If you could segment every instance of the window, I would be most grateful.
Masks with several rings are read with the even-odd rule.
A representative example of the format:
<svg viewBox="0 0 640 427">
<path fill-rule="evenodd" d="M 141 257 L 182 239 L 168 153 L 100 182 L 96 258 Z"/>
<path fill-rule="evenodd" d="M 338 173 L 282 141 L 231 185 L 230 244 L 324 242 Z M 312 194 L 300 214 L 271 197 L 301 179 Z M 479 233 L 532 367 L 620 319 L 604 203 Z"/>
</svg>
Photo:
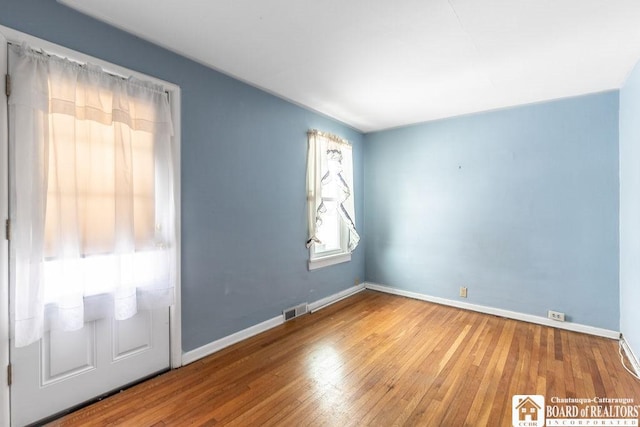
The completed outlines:
<svg viewBox="0 0 640 427">
<path fill-rule="evenodd" d="M 307 243 L 310 253 L 309 268 L 310 270 L 350 260 L 352 251 L 356 248 L 359 238 L 355 225 L 352 148 L 349 142 L 336 136 L 311 129 L 308 133 L 307 183 L 309 239 Z"/>
</svg>

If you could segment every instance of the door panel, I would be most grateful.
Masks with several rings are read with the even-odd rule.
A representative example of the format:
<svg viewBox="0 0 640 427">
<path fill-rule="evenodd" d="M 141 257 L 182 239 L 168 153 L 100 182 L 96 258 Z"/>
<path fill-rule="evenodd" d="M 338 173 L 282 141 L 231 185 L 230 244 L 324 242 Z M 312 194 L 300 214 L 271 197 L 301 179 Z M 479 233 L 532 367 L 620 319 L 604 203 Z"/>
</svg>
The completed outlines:
<svg viewBox="0 0 640 427">
<path fill-rule="evenodd" d="M 133 318 L 122 321 L 103 319 L 86 323 L 82 330 L 67 332 L 53 331 L 48 333 L 39 342 L 23 348 L 12 348 L 13 383 L 11 387 L 11 399 L 12 423 L 17 426 L 32 423 L 87 401 L 153 374 L 169 368 L 169 308 L 137 313 Z"/>
<path fill-rule="evenodd" d="M 115 361 L 149 350 L 152 346 L 152 331 L 151 327 L 152 319 L 152 312 L 146 311 L 138 314 L 132 318 L 120 321 L 112 320 L 112 327 L 114 332 L 113 347 L 113 360 Z"/>
<path fill-rule="evenodd" d="M 56 331 L 47 332 L 42 340 L 41 347 L 42 354 L 41 359 L 42 372 L 41 385 L 46 386 L 67 379 L 72 376 L 77 375 L 96 368 L 97 364 L 96 357 L 96 322 L 89 322 L 81 330 L 68 332 Z"/>
</svg>

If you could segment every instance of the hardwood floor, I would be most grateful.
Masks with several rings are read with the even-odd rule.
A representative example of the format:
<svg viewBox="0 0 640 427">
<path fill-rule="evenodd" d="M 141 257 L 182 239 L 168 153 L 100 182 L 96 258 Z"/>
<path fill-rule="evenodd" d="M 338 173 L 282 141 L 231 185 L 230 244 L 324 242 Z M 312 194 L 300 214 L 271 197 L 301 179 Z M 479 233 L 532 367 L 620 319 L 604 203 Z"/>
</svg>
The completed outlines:
<svg viewBox="0 0 640 427">
<path fill-rule="evenodd" d="M 585 335 L 370 291 L 365 291 L 317 312 L 304 316 L 203 359 L 150 380 L 51 423 L 55 426 L 88 425 L 166 426 L 173 425 L 324 425 L 347 426 L 365 425 L 478 426 L 511 426 L 513 394 L 537 394 L 562 398 L 630 398 L 640 405 L 640 383 L 622 368 L 618 354 L 618 341 Z"/>
</svg>

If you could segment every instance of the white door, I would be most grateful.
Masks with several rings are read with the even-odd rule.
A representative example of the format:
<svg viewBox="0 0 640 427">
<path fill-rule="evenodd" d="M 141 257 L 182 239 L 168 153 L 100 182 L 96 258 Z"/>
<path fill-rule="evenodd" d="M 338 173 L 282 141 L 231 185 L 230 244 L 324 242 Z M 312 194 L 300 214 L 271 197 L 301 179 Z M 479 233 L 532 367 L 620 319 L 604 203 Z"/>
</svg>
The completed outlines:
<svg viewBox="0 0 640 427">
<path fill-rule="evenodd" d="M 82 330 L 70 332 L 50 332 L 39 342 L 23 348 L 11 348 L 12 381 L 11 390 L 11 417 L 13 425 L 20 426 L 40 420 L 147 376 L 169 368 L 169 308 L 142 312 L 130 319 L 119 321 L 104 319 L 86 323 Z"/>
<path fill-rule="evenodd" d="M 12 375 L 10 390 L 10 417 L 12 426 L 20 426 L 36 422 L 93 399 L 101 395 L 169 368 L 170 364 L 170 308 L 163 308 L 158 310 L 140 312 L 135 316 L 126 320 L 118 321 L 110 318 L 87 322 L 81 330 L 69 332 L 50 331 L 46 333 L 43 339 L 26 347 L 14 348 L 13 343 L 9 346 Z M 0 66 L 6 70 L 6 43 L 0 34 L 0 42 L 3 46 L 0 52 L 3 56 Z M 0 203 L 4 210 L 8 196 L 1 191 L 3 199 Z M 6 156 L 7 144 L 0 145 L 5 152 L 0 154 L 0 160 Z M 9 273 L 9 287 L 14 290 L 15 282 Z M 0 111 L 5 111 L 6 99 L 3 95 L 0 101 L 4 103 Z M 0 173 L 9 174 L 3 166 Z M 3 175 L 0 182 L 7 178 Z M 9 142 L 9 151 L 13 142 Z M 16 196 L 20 197 L 19 188 Z"/>
</svg>

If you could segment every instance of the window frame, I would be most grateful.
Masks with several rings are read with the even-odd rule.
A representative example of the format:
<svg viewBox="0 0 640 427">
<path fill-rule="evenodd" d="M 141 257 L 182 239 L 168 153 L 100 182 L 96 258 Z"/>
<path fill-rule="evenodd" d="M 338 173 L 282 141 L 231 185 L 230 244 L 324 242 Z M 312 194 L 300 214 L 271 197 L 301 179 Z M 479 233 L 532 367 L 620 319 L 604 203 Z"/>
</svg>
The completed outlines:
<svg viewBox="0 0 640 427">
<path fill-rule="evenodd" d="M 308 263 L 309 270 L 313 270 L 324 267 L 341 263 L 347 262 L 351 260 L 351 252 L 348 251 L 349 230 L 344 221 L 340 220 L 338 228 L 339 228 L 338 232 L 340 235 L 340 248 L 332 250 L 320 252 L 316 251 L 316 245 L 312 245 L 309 249 L 309 265 Z"/>
<path fill-rule="evenodd" d="M 309 251 L 308 269 L 311 271 L 329 266 L 351 261 L 351 252 L 349 249 L 350 230 L 347 224 L 342 218 L 339 213 L 335 213 L 339 218 L 338 224 L 336 232 L 339 233 L 340 247 L 336 249 L 324 251 L 318 251 L 315 244 L 310 244 Z M 314 175 L 313 179 L 315 187 L 313 191 L 315 197 L 308 197 L 309 221 L 314 217 L 313 213 L 317 207 L 318 196 L 316 194 L 320 189 L 319 183 L 321 179 L 321 169 L 322 159 L 318 154 L 320 150 L 316 149 L 313 156 L 314 165 L 312 167 Z M 329 139 L 338 137 L 317 131 L 309 131 L 308 138 L 311 133 L 316 132 L 315 137 L 325 138 Z M 321 197 L 321 201 L 337 201 L 337 197 Z M 349 145 L 351 150 L 353 150 L 353 146 L 345 141 L 343 142 Z M 309 182 L 307 189 L 308 194 L 312 191 L 309 187 Z M 353 176 L 353 163 L 350 167 Z M 307 159 L 308 163 L 311 160 Z"/>
</svg>

